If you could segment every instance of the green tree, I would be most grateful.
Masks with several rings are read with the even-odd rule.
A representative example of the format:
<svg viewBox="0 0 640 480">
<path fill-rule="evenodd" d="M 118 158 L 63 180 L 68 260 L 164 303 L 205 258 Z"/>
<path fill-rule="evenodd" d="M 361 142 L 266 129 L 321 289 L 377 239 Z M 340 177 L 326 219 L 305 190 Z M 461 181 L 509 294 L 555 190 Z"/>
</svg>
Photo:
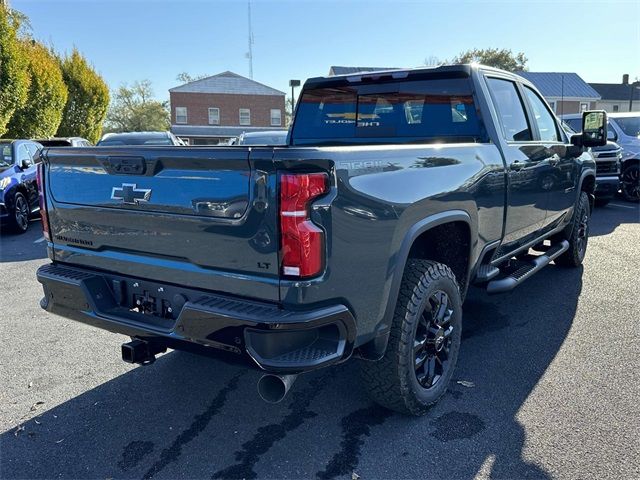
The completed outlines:
<svg viewBox="0 0 640 480">
<path fill-rule="evenodd" d="M 170 114 L 167 102 L 161 102 L 153 99 L 153 91 L 149 80 L 136 81 L 131 87 L 123 85 L 118 88 L 108 112 L 105 127 L 107 131 L 118 132 L 145 131 L 165 131 L 169 129 L 170 123 Z"/>
<path fill-rule="evenodd" d="M 65 83 L 68 89 L 68 99 L 57 135 L 62 136 L 81 136 L 95 143 L 99 140 L 102 132 L 102 125 L 106 116 L 109 103 L 109 90 L 103 79 L 95 71 L 78 51 L 74 49 L 71 55 L 61 60 L 61 67 Z"/>
<path fill-rule="evenodd" d="M 527 59 L 522 51 L 514 55 L 510 49 L 500 49 L 494 48 L 480 49 L 474 48 L 461 53 L 452 59 L 451 63 L 470 63 L 474 62 L 501 69 L 506 70 L 511 72 L 527 70 Z"/>
<path fill-rule="evenodd" d="M 192 75 L 187 72 L 181 72 L 176 76 L 176 80 L 183 83 L 188 83 L 205 78 L 206 78 L 211 75 L 206 74 Z"/>
<path fill-rule="evenodd" d="M 27 72 L 27 60 L 20 52 L 20 45 L 18 41 L 18 31 L 20 27 L 20 18 L 2 4 L 0 4 L 0 137 L 6 133 L 7 124 L 15 111 L 23 105 L 27 98 L 29 83 L 29 76 Z"/>
<path fill-rule="evenodd" d="M 57 58 L 43 45 L 32 40 L 21 40 L 20 45 L 20 52 L 27 60 L 27 72 L 30 78 L 30 84 L 27 95 L 27 99 L 23 106 L 16 109 L 7 126 L 7 136 L 17 138 L 49 137 L 54 135 L 59 127 L 67 100 L 68 93 Z"/>
</svg>

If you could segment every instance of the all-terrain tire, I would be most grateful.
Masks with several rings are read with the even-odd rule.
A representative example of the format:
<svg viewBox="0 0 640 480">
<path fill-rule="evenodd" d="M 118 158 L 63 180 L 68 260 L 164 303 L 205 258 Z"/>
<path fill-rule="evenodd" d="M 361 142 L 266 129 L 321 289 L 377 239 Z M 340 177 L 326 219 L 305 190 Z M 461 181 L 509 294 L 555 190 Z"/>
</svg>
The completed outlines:
<svg viewBox="0 0 640 480">
<path fill-rule="evenodd" d="M 583 190 L 580 194 L 578 202 L 575 208 L 574 215 L 570 229 L 570 233 L 563 233 L 560 238 L 563 238 L 569 241 L 569 249 L 554 260 L 555 264 L 565 267 L 579 267 L 582 263 L 586 252 L 589 233 L 589 226 L 591 214 L 588 195 Z"/>
<path fill-rule="evenodd" d="M 436 403 L 446 391 L 454 370 L 460 346 L 461 335 L 462 303 L 459 287 L 454 274 L 448 266 L 434 261 L 410 259 L 404 273 L 391 327 L 389 341 L 384 357 L 377 361 L 360 361 L 361 377 L 372 399 L 378 404 L 401 413 L 419 416 L 425 414 L 430 406 Z M 424 331 L 425 358 L 431 348 L 435 353 L 418 368 L 421 355 L 416 353 Z M 438 342 L 447 345 L 446 359 L 438 361 L 438 355 L 442 356 L 445 346 L 436 352 Z M 441 321 L 436 321 L 441 311 L 445 311 Z M 431 364 L 435 365 L 432 371 L 425 373 Z M 436 298 L 442 300 L 438 306 L 434 303 Z M 433 372 L 439 369 L 438 379 Z M 430 379 L 436 379 L 433 384 L 428 383 Z M 424 383 L 432 386 L 425 389 Z M 450 333 L 443 332 L 443 327 Z M 439 333 L 432 333 L 437 329 Z"/>
</svg>

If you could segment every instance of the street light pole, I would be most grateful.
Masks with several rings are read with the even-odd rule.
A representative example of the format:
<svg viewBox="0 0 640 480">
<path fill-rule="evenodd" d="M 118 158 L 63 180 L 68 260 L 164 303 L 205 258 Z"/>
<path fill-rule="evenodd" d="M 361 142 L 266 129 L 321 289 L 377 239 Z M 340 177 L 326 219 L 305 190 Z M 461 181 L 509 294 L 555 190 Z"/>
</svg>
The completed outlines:
<svg viewBox="0 0 640 480">
<path fill-rule="evenodd" d="M 291 114 L 293 117 L 295 104 L 294 98 L 295 92 L 294 94 L 295 88 L 295 87 L 299 87 L 301 83 L 300 80 L 296 80 L 292 79 L 289 81 L 289 85 L 291 88 Z"/>
</svg>

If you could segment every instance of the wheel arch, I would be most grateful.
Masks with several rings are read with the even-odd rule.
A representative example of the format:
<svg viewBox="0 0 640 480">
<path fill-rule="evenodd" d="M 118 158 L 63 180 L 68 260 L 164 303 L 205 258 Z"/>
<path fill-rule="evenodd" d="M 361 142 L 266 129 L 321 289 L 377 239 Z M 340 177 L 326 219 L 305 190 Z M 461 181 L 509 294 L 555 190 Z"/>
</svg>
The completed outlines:
<svg viewBox="0 0 640 480">
<path fill-rule="evenodd" d="M 415 223 L 406 231 L 400 246 L 393 260 L 394 264 L 392 278 L 384 315 L 376 330 L 375 338 L 359 347 L 359 356 L 366 359 L 377 360 L 383 356 L 387 346 L 389 337 L 389 331 L 392 321 L 404 271 L 408 261 L 414 255 L 418 258 L 433 260 L 445 263 L 451 268 L 460 284 L 462 298 L 468 285 L 472 268 L 472 253 L 474 246 L 472 239 L 477 234 L 475 224 L 471 215 L 463 210 L 451 210 L 437 213 L 424 218 Z M 447 244 L 448 248 L 437 248 L 433 251 L 434 241 L 438 235 L 443 233 L 457 235 L 459 241 Z M 442 260 L 457 258 L 453 266 Z M 446 242 L 436 243 L 436 247 L 444 246 Z"/>
</svg>

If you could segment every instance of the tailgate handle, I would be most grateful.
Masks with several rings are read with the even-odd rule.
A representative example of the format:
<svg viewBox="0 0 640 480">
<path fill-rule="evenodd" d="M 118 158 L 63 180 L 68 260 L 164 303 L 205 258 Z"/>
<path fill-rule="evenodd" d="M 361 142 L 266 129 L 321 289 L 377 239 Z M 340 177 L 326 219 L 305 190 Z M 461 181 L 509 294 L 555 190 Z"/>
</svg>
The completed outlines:
<svg viewBox="0 0 640 480">
<path fill-rule="evenodd" d="M 109 156 L 108 161 L 109 165 L 114 174 L 129 175 L 141 175 L 145 173 L 146 163 L 143 157 L 117 156 Z"/>
</svg>

